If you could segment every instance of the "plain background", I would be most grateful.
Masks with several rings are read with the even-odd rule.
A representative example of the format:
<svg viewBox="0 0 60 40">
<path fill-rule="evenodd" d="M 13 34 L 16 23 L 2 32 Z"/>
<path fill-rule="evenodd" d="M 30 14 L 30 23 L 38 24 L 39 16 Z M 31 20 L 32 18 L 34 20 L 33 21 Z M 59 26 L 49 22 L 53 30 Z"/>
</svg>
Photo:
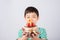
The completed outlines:
<svg viewBox="0 0 60 40">
<path fill-rule="evenodd" d="M 16 40 L 16 39 L 18 35 L 18 31 L 25 23 L 24 15 L 24 11 L 28 6 L 32 6 L 36 7 L 39 11 L 40 15 L 40 18 L 37 24 L 38 25 L 40 26 L 38 27 L 42 27 L 46 28 L 47 34 L 49 40 L 60 40 L 60 0 L 0 0 L 0 40 Z"/>
</svg>

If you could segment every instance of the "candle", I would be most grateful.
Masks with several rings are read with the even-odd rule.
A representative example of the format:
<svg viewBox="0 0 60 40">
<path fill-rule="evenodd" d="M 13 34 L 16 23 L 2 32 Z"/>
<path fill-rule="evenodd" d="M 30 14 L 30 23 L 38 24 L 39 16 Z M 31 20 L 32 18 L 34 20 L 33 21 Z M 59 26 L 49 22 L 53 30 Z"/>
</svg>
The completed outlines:
<svg viewBox="0 0 60 40">
<path fill-rule="evenodd" d="M 27 26 L 30 27 L 35 27 L 35 24 L 31 21 L 33 20 L 29 19 L 28 22 Z"/>
</svg>

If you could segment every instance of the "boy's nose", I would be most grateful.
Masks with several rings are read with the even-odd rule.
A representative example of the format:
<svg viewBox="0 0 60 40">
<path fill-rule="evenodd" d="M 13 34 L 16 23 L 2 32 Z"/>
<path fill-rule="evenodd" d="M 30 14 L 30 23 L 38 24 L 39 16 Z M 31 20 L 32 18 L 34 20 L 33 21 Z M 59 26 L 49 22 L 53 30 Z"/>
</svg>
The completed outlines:
<svg viewBox="0 0 60 40">
<path fill-rule="evenodd" d="M 30 17 L 29 22 L 32 22 L 32 19 Z"/>
<path fill-rule="evenodd" d="M 30 18 L 29 17 L 28 22 L 33 22 L 33 20 L 34 19 Z"/>
</svg>

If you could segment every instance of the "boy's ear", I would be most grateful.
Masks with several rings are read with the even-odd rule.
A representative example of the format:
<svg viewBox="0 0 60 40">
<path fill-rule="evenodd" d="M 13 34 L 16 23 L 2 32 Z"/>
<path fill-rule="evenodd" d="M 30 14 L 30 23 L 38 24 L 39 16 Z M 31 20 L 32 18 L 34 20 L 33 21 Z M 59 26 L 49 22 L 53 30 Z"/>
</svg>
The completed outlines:
<svg viewBox="0 0 60 40">
<path fill-rule="evenodd" d="M 26 16 L 23 17 L 26 18 Z"/>
<path fill-rule="evenodd" d="M 37 17 L 37 20 L 39 20 L 39 17 Z"/>
<path fill-rule="evenodd" d="M 26 19 L 26 16 L 23 17 Z"/>
</svg>

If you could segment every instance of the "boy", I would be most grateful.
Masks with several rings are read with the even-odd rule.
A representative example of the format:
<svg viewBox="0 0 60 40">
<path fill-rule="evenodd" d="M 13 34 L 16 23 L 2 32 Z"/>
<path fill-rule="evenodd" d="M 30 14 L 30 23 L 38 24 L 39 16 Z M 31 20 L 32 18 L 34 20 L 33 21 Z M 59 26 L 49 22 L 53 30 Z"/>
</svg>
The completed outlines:
<svg viewBox="0 0 60 40">
<path fill-rule="evenodd" d="M 38 30 L 39 34 L 36 33 L 34 36 L 34 34 L 30 34 L 32 35 L 29 39 L 28 35 L 29 34 L 21 29 L 19 31 L 18 36 L 18 40 L 47 40 L 46 31 L 44 28 L 39 28 L 38 26 Z M 34 7 L 27 7 L 24 14 L 24 17 L 26 21 L 26 24 L 28 24 L 28 19 L 31 19 L 34 24 L 36 24 L 39 18 L 39 14 L 38 10 Z M 28 25 L 24 26 L 27 27 L 27 26 Z M 37 26 L 36 25 L 36 27 L 37 27 Z"/>
</svg>

